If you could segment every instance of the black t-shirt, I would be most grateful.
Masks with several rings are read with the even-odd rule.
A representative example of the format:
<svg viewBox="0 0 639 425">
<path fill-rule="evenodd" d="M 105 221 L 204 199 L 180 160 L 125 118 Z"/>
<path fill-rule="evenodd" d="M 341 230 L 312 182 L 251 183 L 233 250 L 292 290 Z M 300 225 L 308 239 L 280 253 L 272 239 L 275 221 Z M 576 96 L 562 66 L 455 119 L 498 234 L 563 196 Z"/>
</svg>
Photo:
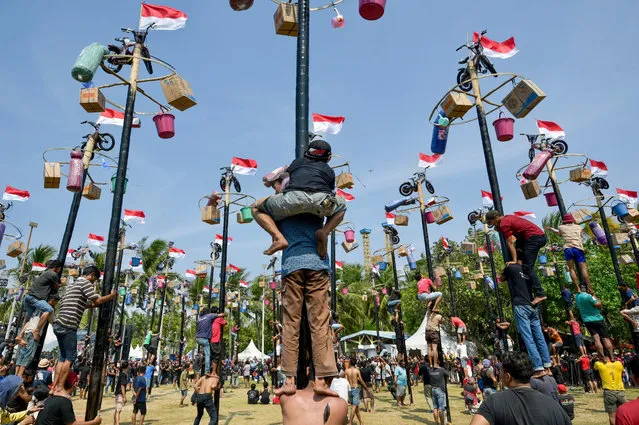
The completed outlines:
<svg viewBox="0 0 639 425">
<path fill-rule="evenodd" d="M 360 370 L 360 373 L 364 382 L 368 384 L 372 381 L 372 372 L 370 366 L 366 366 Z"/>
<path fill-rule="evenodd" d="M 127 382 L 127 377 L 126 373 L 122 372 L 120 372 L 116 382 L 115 391 L 115 395 L 119 395 L 122 394 L 122 387 L 126 388 Z"/>
<path fill-rule="evenodd" d="M 261 395 L 260 402 L 262 404 L 269 404 L 270 400 L 270 394 L 268 390 L 264 390 Z"/>
<path fill-rule="evenodd" d="M 247 392 L 248 398 L 248 404 L 257 404 L 259 400 L 260 396 L 260 395 L 259 391 L 255 390 L 250 390 Z"/>
<path fill-rule="evenodd" d="M 554 379 L 556 380 L 557 384 L 565 384 L 565 380 L 562 373 L 561 366 L 557 365 L 554 366 L 550 368 Z"/>
<path fill-rule="evenodd" d="M 445 391 L 446 385 L 446 379 L 449 375 L 448 371 L 440 367 L 429 368 L 430 381 L 433 388 L 439 388 Z"/>
<path fill-rule="evenodd" d="M 557 384 L 556 380 L 551 376 L 545 375 L 538 378 L 531 378 L 530 382 L 531 388 L 532 388 L 548 396 L 557 401 L 559 401 L 558 395 Z"/>
<path fill-rule="evenodd" d="M 507 279 L 513 305 L 525 305 L 530 306 L 532 301 L 532 284 L 528 276 L 523 273 L 523 267 L 519 264 L 512 264 L 505 268 L 504 274 Z"/>
<path fill-rule="evenodd" d="M 430 368 L 429 368 L 428 364 L 422 364 L 420 367 L 418 372 L 421 377 L 422 380 L 424 385 L 431 385 L 430 375 L 429 372 Z"/>
<path fill-rule="evenodd" d="M 562 407 L 547 396 L 528 387 L 520 387 L 496 393 L 486 398 L 480 407 L 477 413 L 482 416 L 492 425 L 571 425 L 570 419 Z"/>
<path fill-rule="evenodd" d="M 575 415 L 574 412 L 574 408 L 575 404 L 573 395 L 568 394 L 561 394 L 557 397 L 559 397 L 559 401 L 561 405 L 564 410 L 568 415 L 570 419 L 574 419 Z"/>
<path fill-rule="evenodd" d="M 290 175 L 290 180 L 283 192 L 288 192 L 297 190 L 306 192 L 317 193 L 332 193 L 335 187 L 335 174 L 327 162 L 313 160 L 306 158 L 301 158 L 293 161 L 288 168 L 288 172 Z"/>
<path fill-rule="evenodd" d="M 89 382 L 88 381 L 88 377 L 91 370 L 90 366 L 85 365 L 83 365 L 79 367 L 79 381 L 85 383 Z"/>
<path fill-rule="evenodd" d="M 74 423 L 76 419 L 75 416 L 72 402 L 68 398 L 59 396 L 51 396 L 45 401 L 44 408 L 39 414 L 35 423 L 37 425 L 69 425 Z"/>
<path fill-rule="evenodd" d="M 48 300 L 49 296 L 54 290 L 53 285 L 59 284 L 59 279 L 57 273 L 51 269 L 47 269 L 39 276 L 34 280 L 28 292 L 31 295 L 41 300 Z"/>
</svg>

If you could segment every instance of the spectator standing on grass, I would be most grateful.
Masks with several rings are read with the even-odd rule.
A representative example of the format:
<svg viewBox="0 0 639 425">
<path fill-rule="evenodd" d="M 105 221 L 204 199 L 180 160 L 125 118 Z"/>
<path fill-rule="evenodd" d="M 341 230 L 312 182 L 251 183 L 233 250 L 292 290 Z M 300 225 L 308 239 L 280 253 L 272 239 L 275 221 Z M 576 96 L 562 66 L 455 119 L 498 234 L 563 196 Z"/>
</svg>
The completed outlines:
<svg viewBox="0 0 639 425">
<path fill-rule="evenodd" d="M 639 399 L 634 400 L 624 404 L 617 409 L 616 416 L 616 425 L 639 425 Z M 639 387 L 639 356 L 635 356 L 628 362 L 628 366 L 632 373 L 632 377 L 635 385 Z"/>
<path fill-rule="evenodd" d="M 120 425 L 120 416 L 121 412 L 125 405 L 127 401 L 126 389 L 127 381 L 127 372 L 129 365 L 127 361 L 123 361 L 120 367 L 120 371 L 116 379 L 115 390 L 115 402 L 114 421 L 114 425 Z"/>
<path fill-rule="evenodd" d="M 147 413 L 147 406 L 146 408 L 148 382 L 145 376 L 146 370 L 145 366 L 140 366 L 137 370 L 137 375 L 133 381 L 133 395 L 132 400 L 133 404 L 132 425 L 136 425 L 136 416 L 138 412 L 141 414 L 139 425 L 143 425 L 145 417 Z"/>
<path fill-rule="evenodd" d="M 186 366 L 179 376 L 179 383 L 178 385 L 181 392 L 181 399 L 179 404 L 179 408 L 185 406 L 184 401 L 188 394 L 189 378 L 189 372 L 193 370 L 191 362 Z"/>
<path fill-rule="evenodd" d="M 557 387 L 559 403 L 572 421 L 575 417 L 574 407 L 575 405 L 574 397 L 570 394 L 567 393 L 567 389 L 565 385 L 559 384 Z"/>
<path fill-rule="evenodd" d="M 348 367 L 346 371 L 346 377 L 350 386 L 349 396 L 352 407 L 349 423 L 353 423 L 353 419 L 356 415 L 360 425 L 363 425 L 360 413 L 360 398 L 361 392 L 359 387 L 360 383 L 365 391 L 368 389 L 362 378 L 359 370 L 356 366 L 357 360 L 356 356 L 351 356 Z"/>
<path fill-rule="evenodd" d="M 437 425 L 446 425 L 446 410 L 447 406 L 446 399 L 446 382 L 450 375 L 445 369 L 438 366 L 430 368 L 428 372 L 432 388 L 432 397 L 434 420 Z"/>
<path fill-rule="evenodd" d="M 622 378 L 623 368 L 623 364 L 617 360 L 611 361 L 610 357 L 606 355 L 602 356 L 600 354 L 598 359 L 594 365 L 594 370 L 598 372 L 601 379 L 603 389 L 604 409 L 609 416 L 609 421 L 611 425 L 615 425 L 615 417 L 617 409 L 627 401 Z"/>
<path fill-rule="evenodd" d="M 396 392 L 396 396 L 397 406 L 406 406 L 404 401 L 406 394 L 406 390 L 408 383 L 407 372 L 405 368 L 406 364 L 402 359 L 395 369 L 394 373 L 395 379 L 395 383 L 397 387 Z"/>
</svg>

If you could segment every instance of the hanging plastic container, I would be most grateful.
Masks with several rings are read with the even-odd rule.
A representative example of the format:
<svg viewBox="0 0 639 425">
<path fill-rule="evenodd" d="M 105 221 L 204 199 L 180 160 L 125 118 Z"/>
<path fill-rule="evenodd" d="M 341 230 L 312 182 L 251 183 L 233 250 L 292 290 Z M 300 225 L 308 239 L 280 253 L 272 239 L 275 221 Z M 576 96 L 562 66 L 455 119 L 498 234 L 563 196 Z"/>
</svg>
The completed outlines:
<svg viewBox="0 0 639 425">
<path fill-rule="evenodd" d="M 361 17 L 367 20 L 376 20 L 381 18 L 384 14 L 386 0 L 359 0 L 359 12 Z"/>
<path fill-rule="evenodd" d="M 345 230 L 344 233 L 345 241 L 348 243 L 353 243 L 355 240 L 355 231 L 352 229 L 347 229 L 349 230 Z"/>
<path fill-rule="evenodd" d="M 484 275 L 484 280 L 487 285 L 492 289 L 495 289 L 495 285 L 494 282 L 490 276 L 486 275 L 485 277 Z"/>
<path fill-rule="evenodd" d="M 347 295 L 348 293 L 348 289 L 346 288 L 342 288 L 342 293 L 343 295 Z"/>
<path fill-rule="evenodd" d="M 514 131 L 514 118 L 506 117 L 504 113 L 500 111 L 499 118 L 493 122 L 498 141 L 505 142 L 513 139 Z"/>
<path fill-rule="evenodd" d="M 407 257 L 406 256 L 409 268 L 409 269 L 413 271 L 417 269 L 417 265 L 413 255 L 410 251 Z"/>
<path fill-rule="evenodd" d="M 153 117 L 153 120 L 156 126 L 156 129 L 159 137 L 163 139 L 167 139 L 172 138 L 175 134 L 175 130 L 174 123 L 175 117 L 173 114 L 161 112 Z"/>
<path fill-rule="evenodd" d="M 618 202 L 618 203 L 612 206 L 612 214 L 618 217 L 623 218 L 629 215 L 629 212 L 626 204 L 622 202 Z"/>
<path fill-rule="evenodd" d="M 387 263 L 383 261 L 378 263 L 377 262 L 378 268 L 381 271 L 383 271 L 387 269 Z"/>
<path fill-rule="evenodd" d="M 230 7 L 235 11 L 243 11 L 248 9 L 253 6 L 254 0 L 229 0 Z"/>
<path fill-rule="evenodd" d="M 426 211 L 425 214 L 426 222 L 429 224 L 435 223 L 436 221 L 434 214 L 430 211 Z"/>
<path fill-rule="evenodd" d="M 131 260 L 131 266 L 134 267 L 138 267 L 140 264 L 141 258 L 139 257 L 132 257 Z"/>
<path fill-rule="evenodd" d="M 253 221 L 252 207 L 248 206 L 247 207 L 243 207 L 240 211 L 243 222 L 243 223 L 247 223 Z"/>
<path fill-rule="evenodd" d="M 0 223 L 0 247 L 1 245 L 6 228 L 6 227 L 5 223 L 1 222 Z"/>
<path fill-rule="evenodd" d="M 572 277 L 569 271 L 565 270 L 564 273 L 564 279 L 567 285 L 568 284 L 573 283 L 572 278 Z"/>
<path fill-rule="evenodd" d="M 82 182 L 83 178 L 84 168 L 82 161 L 83 154 L 78 150 L 73 150 L 70 155 L 69 170 L 67 185 L 67 190 L 74 192 L 80 192 L 82 189 Z"/>
<path fill-rule="evenodd" d="M 548 150 L 545 150 L 536 155 L 532 162 L 528 166 L 522 174 L 525 179 L 530 180 L 534 180 L 538 177 L 542 170 L 546 165 L 548 160 L 552 157 L 552 152 Z"/>
<path fill-rule="evenodd" d="M 385 287 L 381 289 L 383 290 L 381 291 L 383 295 L 386 295 L 388 291 L 387 290 Z"/>
<path fill-rule="evenodd" d="M 117 179 L 117 175 L 115 173 L 111 178 L 111 193 L 114 193 Z M 128 182 L 128 178 L 125 177 L 124 182 L 123 192 L 126 193 L 127 186 Z"/>
<path fill-rule="evenodd" d="M 109 54 L 109 50 L 104 46 L 98 43 L 92 43 L 81 51 L 72 69 L 71 74 L 74 79 L 80 82 L 87 82 L 92 81 L 94 75 L 97 69 L 100 65 L 105 55 Z"/>
<path fill-rule="evenodd" d="M 607 239 L 606 235 L 604 231 L 601 227 L 598 222 L 594 221 L 589 222 L 589 226 L 598 243 L 602 245 L 608 244 L 607 243 Z"/>
<path fill-rule="evenodd" d="M 333 28 L 341 28 L 345 26 L 345 21 L 343 15 L 341 15 L 337 9 L 338 8 L 333 8 L 336 14 L 336 16 L 332 17 L 331 20 L 331 24 Z"/>
<path fill-rule="evenodd" d="M 454 273 L 454 278 L 460 280 L 458 279 L 462 279 L 462 274 L 459 270 L 455 270 Z"/>
<path fill-rule="evenodd" d="M 553 192 L 549 192 L 544 194 L 548 206 L 551 207 L 558 206 L 558 201 L 555 193 Z"/>
<path fill-rule="evenodd" d="M 448 119 L 443 111 L 440 111 L 437 123 L 433 128 L 431 143 L 431 152 L 435 154 L 444 154 L 446 150 L 446 146 L 448 137 L 449 127 L 448 128 L 449 123 Z"/>
<path fill-rule="evenodd" d="M 538 258 L 539 264 L 543 265 L 547 264 L 547 258 L 546 254 L 542 254 L 538 256 Z"/>
<path fill-rule="evenodd" d="M 125 305 L 131 305 L 132 301 L 132 295 L 129 291 L 128 293 L 126 293 L 125 301 Z"/>
</svg>

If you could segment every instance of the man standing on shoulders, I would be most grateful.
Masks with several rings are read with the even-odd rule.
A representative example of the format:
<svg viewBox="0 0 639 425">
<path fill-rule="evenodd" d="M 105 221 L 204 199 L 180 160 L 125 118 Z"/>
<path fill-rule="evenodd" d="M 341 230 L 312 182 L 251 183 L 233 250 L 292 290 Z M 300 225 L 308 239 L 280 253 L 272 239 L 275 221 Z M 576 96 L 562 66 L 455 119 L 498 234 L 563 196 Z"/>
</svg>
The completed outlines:
<svg viewBox="0 0 639 425">
<path fill-rule="evenodd" d="M 587 288 L 583 283 L 577 290 L 578 292 L 575 296 L 575 302 L 586 327 L 592 336 L 595 342 L 595 346 L 599 355 L 604 357 L 604 345 L 609 357 L 613 359 L 613 346 L 608 334 L 608 330 L 601 312 L 603 305 L 599 299 L 594 295 L 586 292 Z"/>
<path fill-rule="evenodd" d="M 616 416 L 616 425 L 639 425 L 639 399 L 634 400 L 624 404 L 617 409 Z M 628 364 L 629 368 L 632 373 L 632 378 L 636 386 L 639 386 L 639 356 L 636 356 L 630 360 Z"/>
<path fill-rule="evenodd" d="M 603 356 L 599 355 L 599 360 L 594 363 L 594 370 L 598 372 L 602 382 L 604 402 L 604 410 L 609 416 L 609 424 L 615 425 L 615 417 L 618 407 L 627 402 L 622 377 L 624 368 L 622 363 L 616 359 L 613 363 L 608 355 Z"/>
</svg>

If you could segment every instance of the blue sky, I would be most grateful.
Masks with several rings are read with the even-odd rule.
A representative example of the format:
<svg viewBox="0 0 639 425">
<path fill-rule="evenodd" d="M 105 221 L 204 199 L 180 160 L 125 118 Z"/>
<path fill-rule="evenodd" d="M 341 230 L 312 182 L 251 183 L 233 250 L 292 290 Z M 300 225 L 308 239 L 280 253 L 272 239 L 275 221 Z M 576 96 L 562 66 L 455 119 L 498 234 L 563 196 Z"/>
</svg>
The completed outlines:
<svg viewBox="0 0 639 425">
<path fill-rule="evenodd" d="M 488 36 L 500 42 L 514 34 L 520 52 L 512 60 L 494 60 L 497 71 L 517 73 L 535 81 L 548 96 L 527 118 L 515 121 L 515 133 L 536 131 L 535 119 L 555 121 L 565 129 L 570 150 L 607 162 L 611 187 L 638 190 L 634 120 L 634 78 L 639 61 L 635 54 L 637 3 L 626 0 L 613 6 L 586 0 L 576 9 L 571 2 L 468 2 L 463 9 L 419 0 L 388 0 L 384 18 L 370 23 L 359 17 L 356 0 L 346 0 L 339 8 L 346 20 L 346 28 L 334 29 L 330 26 L 331 10 L 311 14 L 310 103 L 313 112 L 347 117 L 342 133 L 327 138 L 336 154 L 349 161 L 357 179 L 347 217 L 357 228 L 372 227 L 372 249 L 383 247 L 383 204 L 399 198 L 398 185 L 416 170 L 417 152 L 429 153 L 431 129 L 427 118 L 439 98 L 454 84 L 461 52 L 454 51 L 473 30 L 489 29 Z M 167 1 L 160 3 L 181 9 L 190 16 L 184 30 L 152 32 L 147 43 L 152 54 L 169 62 L 190 82 L 199 105 L 176 115 L 176 137 L 167 141 L 157 137 L 151 117 L 143 117 L 142 129 L 133 130 L 125 208 L 145 210 L 148 222 L 129 231 L 129 241 L 147 236 L 169 239 L 188 253 L 175 267 L 179 273 L 209 255 L 209 243 L 222 228 L 201 223 L 197 199 L 218 188 L 219 168 L 229 164 L 232 156 L 255 158 L 260 166 L 257 176 L 239 176 L 245 192 L 259 198 L 269 193 L 261 184 L 261 175 L 294 159 L 295 70 L 296 38 L 275 35 L 272 16 L 276 6 L 269 0 L 256 0 L 250 11 L 233 12 L 226 1 Z M 65 188 L 43 190 L 42 151 L 54 147 L 74 147 L 88 131 L 78 123 L 97 116 L 85 113 L 78 103 L 79 85 L 69 74 L 80 49 L 92 42 L 108 43 L 120 35 L 120 27 L 138 25 L 139 2 L 118 0 L 105 5 L 75 1 L 36 4 L 13 1 L 3 6 L 4 14 L 16 19 L 6 20 L 0 32 L 5 40 L 16 40 L 0 76 L 4 84 L 0 108 L 5 154 L 0 157 L 0 186 L 10 185 L 31 191 L 32 199 L 15 205 L 8 218 L 27 232 L 29 220 L 39 222 L 32 243 L 59 246 L 72 196 Z M 481 205 L 480 189 L 489 190 L 478 127 L 473 123 L 451 128 L 447 152 L 440 166 L 428 173 L 438 195 L 450 197 L 454 221 L 429 227 L 432 241 L 441 236 L 460 241 L 467 232 L 466 213 Z M 488 119 L 505 211 L 529 210 L 540 218 L 550 211 L 542 198 L 525 201 L 513 174 L 527 162 L 527 145 L 521 136 L 507 143 L 497 143 L 491 124 L 495 116 Z M 257 275 L 268 260 L 260 252 L 270 244 L 266 234 L 254 224 L 240 225 L 232 218 L 229 235 L 235 239 L 229 250 L 229 261 Z M 107 236 L 112 197 L 105 188 L 99 201 L 83 200 L 71 246 L 84 244 L 89 232 Z M 418 253 L 424 251 L 419 216 L 413 213 L 408 227 L 399 228 L 402 241 L 414 244 Z M 567 204 L 589 196 L 588 190 L 571 182 L 561 186 Z M 362 262 L 361 248 L 347 255 L 338 247 L 339 261 Z M 125 90 L 112 88 L 104 94 L 123 105 Z M 153 112 L 156 108 L 139 96 L 136 110 Z M 97 181 L 107 181 L 112 174 L 99 168 L 92 172 Z M 98 72 L 96 84 L 111 82 L 104 73 Z M 120 127 L 104 126 L 119 139 Z M 163 99 L 159 86 L 146 88 Z M 4 258 L 9 241 L 5 240 L 0 258 Z M 68 160 L 65 154 L 52 160 Z"/>
</svg>

